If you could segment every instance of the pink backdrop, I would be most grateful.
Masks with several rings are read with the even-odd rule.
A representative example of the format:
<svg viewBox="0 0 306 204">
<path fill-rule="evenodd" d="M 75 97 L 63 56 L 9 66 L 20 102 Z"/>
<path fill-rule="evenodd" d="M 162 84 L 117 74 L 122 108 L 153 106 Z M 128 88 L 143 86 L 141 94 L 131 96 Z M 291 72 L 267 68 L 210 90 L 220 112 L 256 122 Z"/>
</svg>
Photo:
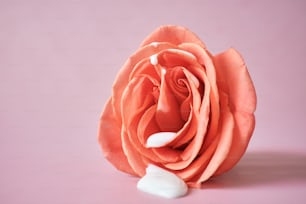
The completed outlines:
<svg viewBox="0 0 306 204">
<path fill-rule="evenodd" d="M 72 203 L 243 203 L 302 203 L 306 198 L 306 121 L 306 67 L 306 3 L 302 0 L 273 1 L 245 1 L 241 0 L 221 1 L 192 0 L 188 1 L 104 1 L 92 0 L 86 1 L 70 0 L 28 1 L 0 0 L 0 203 L 10 204 L 21 203 L 67 204 Z M 203 190 L 191 190 L 188 196 L 175 200 L 166 200 L 136 191 L 137 178 L 131 177 L 115 170 L 103 157 L 97 142 L 97 126 L 101 110 L 106 100 L 110 96 L 112 83 L 116 74 L 126 59 L 149 33 L 162 24 L 176 24 L 188 27 L 202 38 L 213 53 L 218 53 L 232 46 L 239 50 L 243 55 L 255 84 L 258 96 L 257 125 L 247 153 L 239 165 L 229 173 L 205 184 Z"/>
</svg>

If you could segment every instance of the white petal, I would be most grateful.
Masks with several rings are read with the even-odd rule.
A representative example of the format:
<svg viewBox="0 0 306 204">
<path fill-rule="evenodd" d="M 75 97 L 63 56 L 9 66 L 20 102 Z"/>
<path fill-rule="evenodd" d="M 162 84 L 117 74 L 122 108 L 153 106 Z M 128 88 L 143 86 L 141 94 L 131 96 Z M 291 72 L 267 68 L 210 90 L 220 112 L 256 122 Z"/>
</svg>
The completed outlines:
<svg viewBox="0 0 306 204">
<path fill-rule="evenodd" d="M 170 142 L 176 137 L 176 133 L 174 132 L 157 132 L 159 133 L 155 133 L 148 137 L 147 144 L 146 142 L 146 147 L 150 148 L 151 147 L 161 147 Z"/>
<path fill-rule="evenodd" d="M 183 196 L 187 193 L 188 189 L 188 188 L 184 181 L 174 174 L 161 168 L 154 165 L 149 165 L 146 170 L 146 175 L 140 179 L 138 183 L 137 184 L 137 188 L 142 191 L 148 193 L 159 196 L 167 198 L 175 198 Z"/>
</svg>

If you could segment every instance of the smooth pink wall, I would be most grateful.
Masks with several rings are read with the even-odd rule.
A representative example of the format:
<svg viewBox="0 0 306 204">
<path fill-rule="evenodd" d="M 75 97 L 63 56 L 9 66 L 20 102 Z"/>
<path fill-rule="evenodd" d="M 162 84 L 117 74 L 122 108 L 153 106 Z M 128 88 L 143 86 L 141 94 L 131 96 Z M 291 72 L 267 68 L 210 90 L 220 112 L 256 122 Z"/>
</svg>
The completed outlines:
<svg viewBox="0 0 306 204">
<path fill-rule="evenodd" d="M 305 197 L 306 181 L 305 150 L 306 136 L 306 67 L 306 3 L 302 0 L 276 1 L 272 0 L 252 1 L 235 0 L 223 1 L 192 0 L 188 1 L 158 1 L 124 1 L 32 0 L 26 1 L 0 0 L 0 203 L 10 204 L 15 203 L 151 203 L 162 202 L 189 203 L 284 203 L 295 201 L 301 202 Z M 106 100 L 110 96 L 112 83 L 116 74 L 126 59 L 138 46 L 143 39 L 157 27 L 164 24 L 175 24 L 185 26 L 195 32 L 214 54 L 231 47 L 238 49 L 244 57 L 256 87 L 258 97 L 257 126 L 247 155 L 237 168 L 227 175 L 212 183 L 202 190 L 194 190 L 185 198 L 170 201 L 150 196 L 137 191 L 136 186 L 137 179 L 118 172 L 109 164 L 103 158 L 97 142 L 97 125 L 102 108 Z"/>
</svg>

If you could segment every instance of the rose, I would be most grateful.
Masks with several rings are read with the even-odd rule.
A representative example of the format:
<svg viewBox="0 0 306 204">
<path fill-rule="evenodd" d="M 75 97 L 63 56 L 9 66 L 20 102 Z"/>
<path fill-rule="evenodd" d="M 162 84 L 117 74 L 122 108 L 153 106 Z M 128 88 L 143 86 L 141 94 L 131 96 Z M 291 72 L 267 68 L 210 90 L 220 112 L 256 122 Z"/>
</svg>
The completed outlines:
<svg viewBox="0 0 306 204">
<path fill-rule="evenodd" d="M 165 26 L 158 29 L 146 38 L 137 51 L 129 58 L 120 71 L 114 83 L 112 96 L 106 104 L 100 120 L 99 135 L 99 141 L 105 156 L 119 170 L 142 177 L 148 164 L 154 164 L 174 173 L 181 178 L 191 187 L 198 187 L 209 178 L 227 171 L 236 164 L 244 153 L 251 137 L 255 124 L 254 114 L 256 103 L 256 96 L 254 87 L 242 57 L 232 48 L 215 56 L 208 52 L 203 42 L 194 34 L 185 28 L 176 26 Z"/>
</svg>

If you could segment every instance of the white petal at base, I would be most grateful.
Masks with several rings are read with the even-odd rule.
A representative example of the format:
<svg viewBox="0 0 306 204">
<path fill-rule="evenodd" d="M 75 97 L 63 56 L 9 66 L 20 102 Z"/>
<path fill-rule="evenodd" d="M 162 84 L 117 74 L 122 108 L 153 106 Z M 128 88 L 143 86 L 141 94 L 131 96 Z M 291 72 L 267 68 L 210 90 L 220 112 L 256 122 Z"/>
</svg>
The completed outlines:
<svg viewBox="0 0 306 204">
<path fill-rule="evenodd" d="M 174 132 L 157 132 L 159 133 L 155 133 L 148 137 L 146 145 L 146 147 L 150 148 L 151 147 L 161 147 L 172 141 L 176 136 L 176 133 Z"/>
<path fill-rule="evenodd" d="M 137 188 L 141 191 L 155 195 L 167 198 L 175 198 L 183 196 L 187 193 L 188 189 L 188 188 L 184 181 L 174 174 L 154 165 L 149 165 L 146 170 L 146 175 L 140 179 L 138 183 L 137 184 Z"/>
</svg>

